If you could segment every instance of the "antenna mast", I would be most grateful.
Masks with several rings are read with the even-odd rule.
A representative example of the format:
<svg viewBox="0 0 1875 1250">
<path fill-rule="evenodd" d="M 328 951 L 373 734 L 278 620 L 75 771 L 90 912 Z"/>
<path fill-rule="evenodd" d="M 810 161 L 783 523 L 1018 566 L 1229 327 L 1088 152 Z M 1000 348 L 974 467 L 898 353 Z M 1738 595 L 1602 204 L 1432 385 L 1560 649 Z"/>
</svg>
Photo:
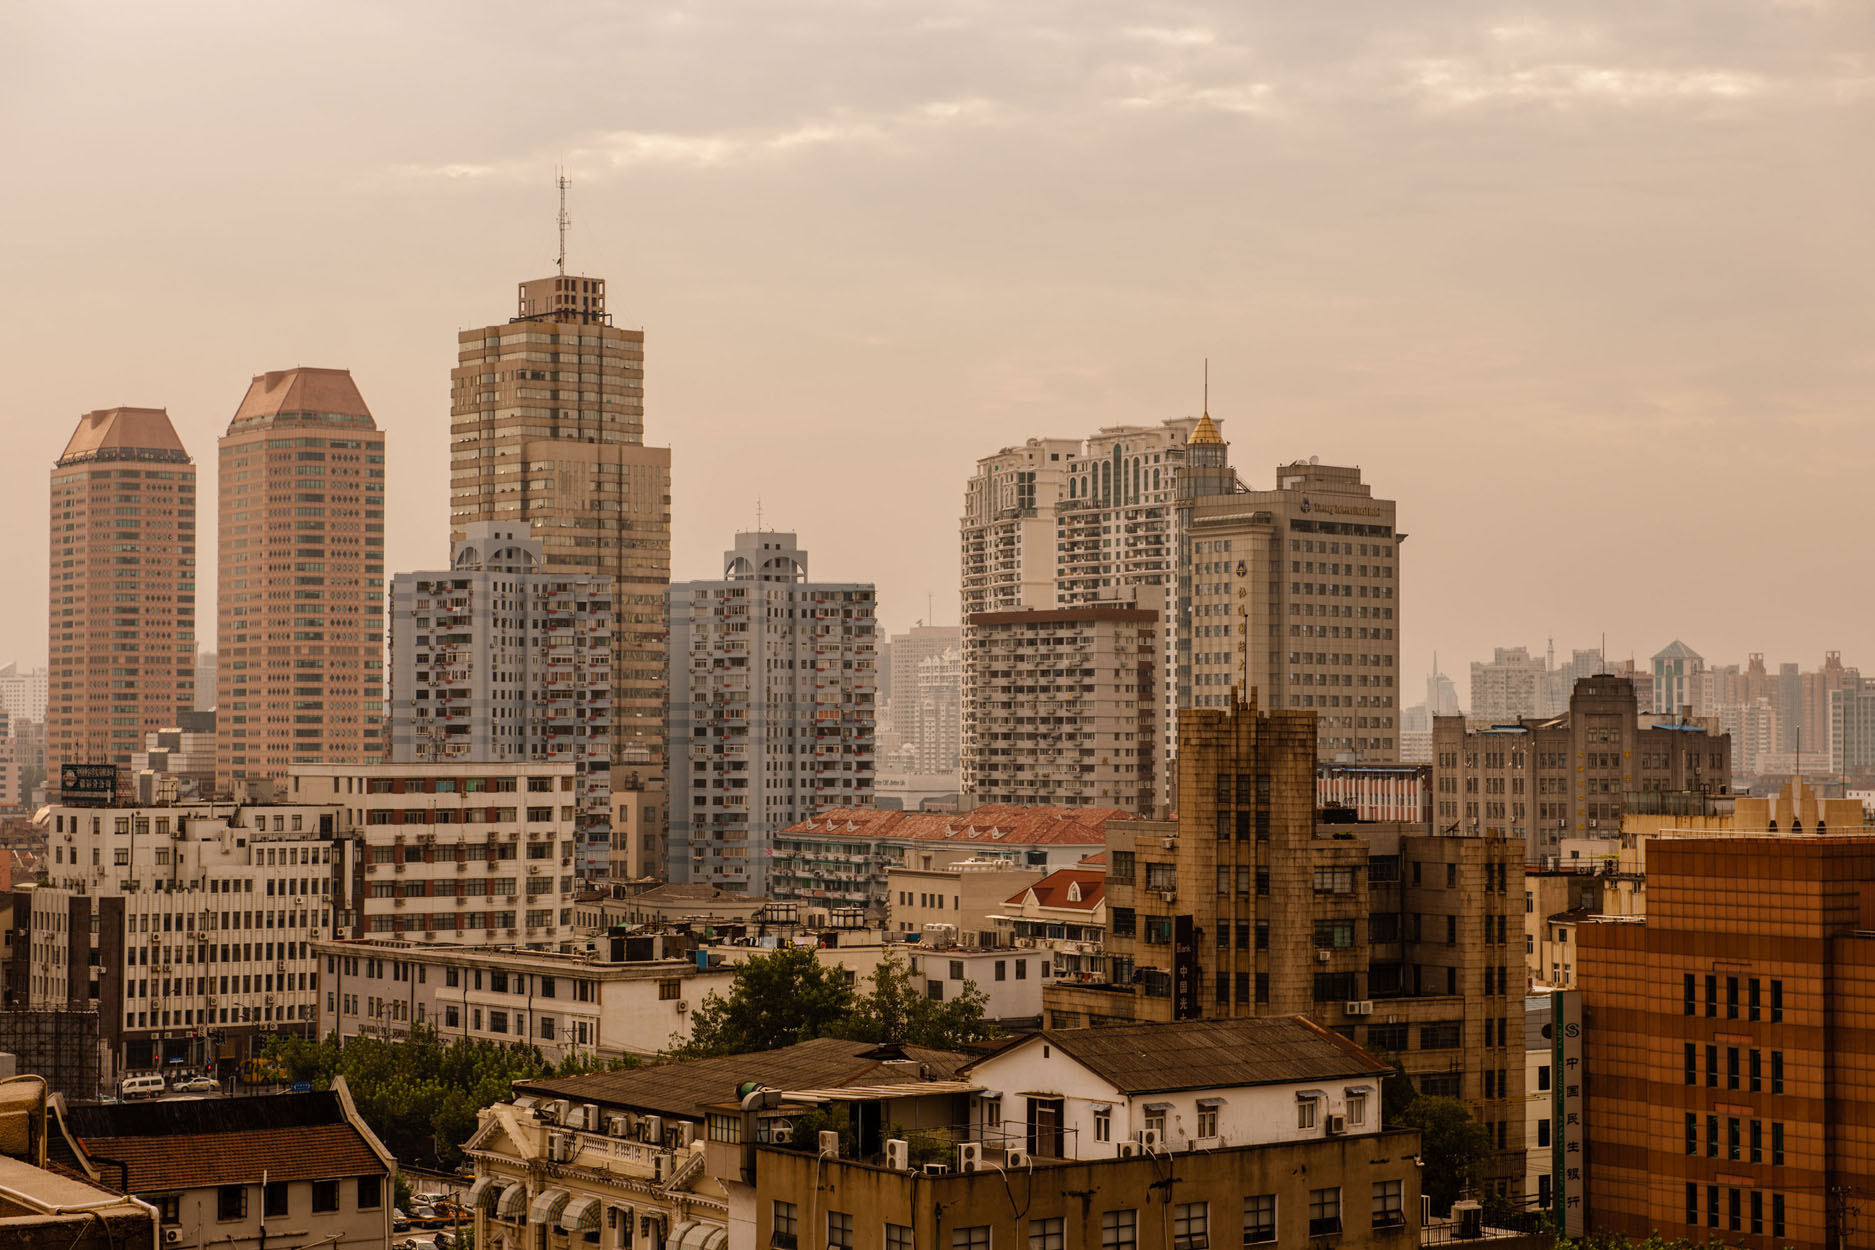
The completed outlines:
<svg viewBox="0 0 1875 1250">
<path fill-rule="evenodd" d="M 559 210 L 557 219 L 559 242 L 559 249 L 556 263 L 559 274 L 563 276 L 566 253 L 566 236 L 570 221 L 566 204 L 567 191 L 570 181 L 562 169 L 558 170 L 556 179 L 559 193 Z"/>
</svg>

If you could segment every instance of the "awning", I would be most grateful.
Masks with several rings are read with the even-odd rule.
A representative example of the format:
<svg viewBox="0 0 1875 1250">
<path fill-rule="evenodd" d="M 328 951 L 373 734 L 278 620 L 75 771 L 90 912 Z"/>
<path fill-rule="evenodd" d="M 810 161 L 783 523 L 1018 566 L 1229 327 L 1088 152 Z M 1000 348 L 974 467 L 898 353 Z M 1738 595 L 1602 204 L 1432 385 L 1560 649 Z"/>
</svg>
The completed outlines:
<svg viewBox="0 0 1875 1250">
<path fill-rule="evenodd" d="M 508 1221 L 519 1221 L 527 1210 L 527 1192 L 524 1184 L 517 1182 L 508 1184 L 501 1192 L 496 1204 L 495 1213 L 497 1218 Z"/>
<path fill-rule="evenodd" d="M 469 1189 L 465 1204 L 470 1211 L 478 1213 L 491 1206 L 498 1195 L 501 1182 L 495 1176 L 484 1176 L 477 1179 Z"/>
<path fill-rule="evenodd" d="M 1226 1100 L 1220 1097 L 1208 1097 L 1196 1099 L 1196 1105 L 1201 1108 L 1214 1108 L 1226 1105 Z"/>
<path fill-rule="evenodd" d="M 560 1228 L 569 1233 L 596 1232 L 600 1231 L 601 1209 L 600 1201 L 597 1197 L 583 1196 L 570 1199 L 560 1217 Z"/>
<path fill-rule="evenodd" d="M 1301 1090 L 1296 1093 L 1296 1098 L 1300 1101 L 1307 1101 L 1319 1099 L 1327 1097 L 1325 1091 L 1317 1089 Z"/>
<path fill-rule="evenodd" d="M 1359 1094 L 1363 1095 L 1371 1093 L 1374 1088 L 1370 1085 L 1347 1086 L 1344 1092 L 1348 1094 Z"/>
<path fill-rule="evenodd" d="M 549 1188 L 541 1191 L 532 1202 L 528 1212 L 528 1223 L 536 1225 L 550 1225 L 557 1220 L 570 1199 L 568 1191 L 558 1188 Z"/>
<path fill-rule="evenodd" d="M 1173 1104 L 1169 1102 L 1151 1102 L 1143 1105 L 1143 1109 L 1147 1111 L 1168 1111 L 1173 1108 Z"/>
<path fill-rule="evenodd" d="M 721 1226 L 696 1222 L 685 1222 L 677 1226 L 666 1240 L 666 1250 L 722 1250 L 727 1240 L 726 1229 Z"/>
</svg>

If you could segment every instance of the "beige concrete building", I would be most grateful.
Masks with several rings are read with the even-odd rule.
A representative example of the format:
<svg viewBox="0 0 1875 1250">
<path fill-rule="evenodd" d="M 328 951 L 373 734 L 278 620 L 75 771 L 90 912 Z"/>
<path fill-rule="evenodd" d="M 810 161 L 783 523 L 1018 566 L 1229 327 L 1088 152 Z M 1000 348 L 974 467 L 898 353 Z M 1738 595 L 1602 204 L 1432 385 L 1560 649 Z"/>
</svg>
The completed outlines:
<svg viewBox="0 0 1875 1250">
<path fill-rule="evenodd" d="M 1626 676 L 1604 675 L 1579 680 L 1564 715 L 1471 731 L 1462 717 L 1437 717 L 1434 724 L 1434 829 L 1508 837 L 1520 843 L 1530 864 L 1556 856 L 1564 838 L 1613 836 L 1633 795 L 1650 793 L 1702 797 L 1729 794 L 1731 783 L 1731 743 L 1727 735 L 1711 733 L 1702 725 L 1663 721 L 1642 726 L 1634 684 Z"/>
<path fill-rule="evenodd" d="M 965 633 L 962 796 L 965 804 L 1043 804 L 1055 806 L 1117 807 L 1148 814 L 1160 806 L 1163 728 L 1159 702 L 1164 620 L 1161 590 L 1145 586 L 1124 600 L 1044 610 L 1031 608 L 970 615 Z"/>
<path fill-rule="evenodd" d="M 1420 1091 L 1463 1099 L 1486 1129 L 1497 1151 L 1487 1183 L 1500 1193 L 1522 1186 L 1522 970 L 1518 965 L 1509 881 L 1521 865 L 1521 847 L 1500 837 L 1426 835 L 1422 826 L 1391 824 L 1317 825 L 1315 805 L 1315 715 L 1284 709 L 1265 714 L 1241 701 L 1230 710 L 1192 709 L 1181 714 L 1180 805 L 1176 821 L 1113 821 L 1108 826 L 1106 982 L 1054 984 L 1046 993 L 1047 1021 L 1053 1028 L 1114 1023 L 1303 1014 L 1379 1053 L 1399 1058 Z"/>
<path fill-rule="evenodd" d="M 1475 722 L 1498 723 L 1551 714 L 1548 686 L 1549 671 L 1547 658 L 1532 656 L 1525 646 L 1495 648 L 1491 662 L 1473 661 L 1470 667 L 1470 718 Z"/>
<path fill-rule="evenodd" d="M 383 755 L 385 440 L 347 370 L 297 368 L 255 376 L 219 447 L 217 734 L 217 789 L 225 793 L 239 779 L 283 779 L 293 766 L 311 763 L 360 763 Z"/>
<path fill-rule="evenodd" d="M 1013 867 L 1003 860 L 962 859 L 931 869 L 905 866 L 890 868 L 886 875 L 888 901 L 886 927 L 893 936 L 949 936 L 962 946 L 1007 946 L 1007 933 L 999 934 L 993 917 L 1001 913 L 1008 898 L 1042 880 L 1046 874 L 1038 868 Z"/>
<path fill-rule="evenodd" d="M 606 308 L 604 279 L 559 275 L 520 283 L 517 315 L 508 322 L 459 332 L 457 366 L 451 373 L 451 542 L 461 542 L 471 522 L 526 523 L 544 548 L 544 572 L 598 574 L 613 578 L 612 760 L 616 767 L 660 764 L 664 754 L 665 597 L 670 563 L 670 452 L 644 446 L 644 334 L 614 325 Z"/>
<path fill-rule="evenodd" d="M 147 734 L 176 723 L 178 714 L 195 703 L 196 468 L 163 409 L 111 408 L 85 414 L 51 472 L 47 695 L 37 715 L 46 720 L 46 771 L 49 792 L 57 793 L 64 763 L 127 765 Z"/>
<path fill-rule="evenodd" d="M 1357 470 L 1301 461 L 1277 467 L 1277 487 L 1194 499 L 1185 535 L 1191 546 L 1190 649 L 1191 697 L 1186 707 L 1229 708 L 1232 690 L 1255 689 L 1266 708 L 1313 710 L 1319 719 L 1318 751 L 1323 759 L 1398 762 L 1400 725 L 1399 630 L 1401 553 L 1395 502 L 1376 497 Z"/>
</svg>

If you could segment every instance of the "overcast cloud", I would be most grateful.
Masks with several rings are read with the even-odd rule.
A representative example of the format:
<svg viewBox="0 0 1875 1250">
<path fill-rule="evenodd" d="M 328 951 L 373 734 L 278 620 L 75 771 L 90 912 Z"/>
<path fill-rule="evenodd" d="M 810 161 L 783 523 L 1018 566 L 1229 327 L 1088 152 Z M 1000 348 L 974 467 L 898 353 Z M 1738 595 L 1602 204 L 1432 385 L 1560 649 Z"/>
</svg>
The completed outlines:
<svg viewBox="0 0 1875 1250">
<path fill-rule="evenodd" d="M 202 562 L 212 574 L 214 445 L 253 373 L 298 364 L 349 366 L 390 439 L 390 569 L 433 567 L 446 557 L 447 382 L 456 330 L 509 315 L 515 282 L 551 271 L 556 163 L 574 177 L 570 268 L 607 277 L 617 320 L 647 330 L 647 440 L 674 448 L 675 578 L 713 576 L 734 529 L 756 518 L 799 531 L 818 575 L 876 580 L 888 627 L 956 614 L 956 517 L 974 459 L 1026 438 L 1196 413 L 1202 358 L 1238 471 L 1257 487 L 1292 456 L 1354 464 L 1401 505 L 1408 691 L 1437 649 L 1449 672 L 1501 643 L 1593 645 L 1645 658 L 1675 635 L 1721 663 L 1755 650 L 1813 665 L 1826 647 L 1873 669 L 1867 560 L 1875 445 L 1870 426 L 1875 8 L 1859 0 L 1260 4 L 955 3 L 483 4 L 10 4 L 0 10 L 0 306 L 14 444 L 4 471 L 12 542 L 0 557 L 18 608 L 0 619 L 0 658 L 45 654 L 46 473 L 82 411 L 116 404 L 165 405 L 203 470 Z M 213 646 L 213 576 L 198 603 L 203 646 Z"/>
</svg>

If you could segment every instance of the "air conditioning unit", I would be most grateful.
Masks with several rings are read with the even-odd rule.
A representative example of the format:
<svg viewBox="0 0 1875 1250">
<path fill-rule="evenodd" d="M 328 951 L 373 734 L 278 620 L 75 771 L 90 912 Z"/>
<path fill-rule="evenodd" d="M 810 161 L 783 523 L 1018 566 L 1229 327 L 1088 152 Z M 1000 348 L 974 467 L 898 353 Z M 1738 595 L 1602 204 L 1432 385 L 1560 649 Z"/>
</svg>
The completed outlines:
<svg viewBox="0 0 1875 1250">
<path fill-rule="evenodd" d="M 1140 1143 L 1135 1141 L 1122 1141 L 1117 1144 L 1117 1158 L 1134 1158 L 1139 1156 L 1141 1151 Z"/>
<path fill-rule="evenodd" d="M 909 1167 L 909 1149 L 907 1141 L 898 1139 L 887 1139 L 885 1143 L 886 1166 L 891 1170 L 906 1171 Z"/>
<path fill-rule="evenodd" d="M 627 1117 L 620 1115 L 609 1118 L 606 1131 L 608 1136 L 616 1138 L 622 1138 L 626 1136 L 629 1127 Z"/>
<path fill-rule="evenodd" d="M 1319 963 L 1329 963 L 1332 953 L 1329 949 L 1317 949 L 1316 956 Z"/>
<path fill-rule="evenodd" d="M 689 1005 L 687 1000 L 678 1000 L 675 1005 L 676 1012 L 681 1015 L 687 1013 L 689 1009 Z"/>
<path fill-rule="evenodd" d="M 1346 1116 L 1341 1114 L 1331 1114 L 1326 1117 L 1326 1133 L 1330 1136 L 1338 1136 L 1346 1133 Z"/>
<path fill-rule="evenodd" d="M 177 1227 L 163 1228 L 162 1236 L 164 1245 L 180 1245 L 183 1240 L 183 1230 Z"/>
<path fill-rule="evenodd" d="M 782 1144 L 792 1144 L 794 1131 L 792 1121 L 781 1120 L 773 1123 L 771 1127 L 769 1140 L 773 1143 Z M 888 1147 L 892 1144 L 888 1141 Z"/>
<path fill-rule="evenodd" d="M 973 1142 L 959 1143 L 957 1150 L 957 1167 L 959 1172 L 971 1173 L 981 1169 L 981 1144 Z"/>
<path fill-rule="evenodd" d="M 1175 849 L 1177 845 L 1177 841 L 1175 837 L 1167 837 L 1162 840 L 1162 849 L 1170 850 Z"/>
<path fill-rule="evenodd" d="M 653 1145 L 658 1145 L 662 1143 L 664 1126 L 662 1116 L 646 1116 L 641 1123 L 644 1141 Z"/>
<path fill-rule="evenodd" d="M 821 1130 L 818 1134 L 818 1151 L 820 1155 L 828 1157 L 838 1157 L 840 1153 L 840 1140 L 839 1133 L 834 1130 Z"/>
<path fill-rule="evenodd" d="M 1139 1146 L 1142 1153 L 1147 1153 L 1161 1149 L 1161 1131 L 1156 1129 L 1142 1129 L 1138 1135 Z"/>
<path fill-rule="evenodd" d="M 952 1170 L 948 1164 L 940 1163 L 926 1163 L 923 1168 L 924 1173 L 928 1175 L 946 1175 Z"/>
<path fill-rule="evenodd" d="M 1348 1001 L 1345 1006 L 1346 1012 L 1351 1015 L 1372 1015 L 1373 1003 L 1369 1000 Z"/>
<path fill-rule="evenodd" d="M 1020 1168 L 1032 1166 L 1032 1160 L 1028 1152 L 1018 1149 L 1011 1149 L 1006 1152 L 1005 1161 L 1007 1166 L 1011 1168 Z"/>
</svg>

